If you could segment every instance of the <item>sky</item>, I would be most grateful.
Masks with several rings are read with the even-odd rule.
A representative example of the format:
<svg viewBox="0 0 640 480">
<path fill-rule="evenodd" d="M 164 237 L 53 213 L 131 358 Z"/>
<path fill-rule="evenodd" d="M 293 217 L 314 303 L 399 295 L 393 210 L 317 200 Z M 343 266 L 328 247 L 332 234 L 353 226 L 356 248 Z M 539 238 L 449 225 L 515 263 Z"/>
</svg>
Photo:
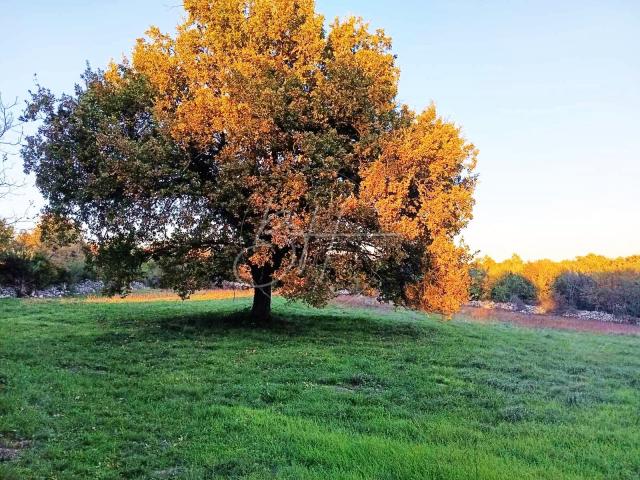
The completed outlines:
<svg viewBox="0 0 640 480">
<path fill-rule="evenodd" d="M 441 115 L 461 126 L 464 136 L 480 149 L 475 217 L 463 235 L 471 249 L 501 260 L 516 252 L 525 259 L 564 259 L 591 252 L 612 256 L 640 254 L 640 20 L 640 0 L 577 1 L 521 0 L 351 0 L 317 0 L 317 10 L 331 20 L 336 16 L 357 15 L 369 20 L 374 28 L 382 27 L 393 39 L 401 74 L 399 100 L 419 111 L 434 101 Z M 37 80 L 55 92 L 71 92 L 88 60 L 93 67 L 103 67 L 112 59 L 129 53 L 136 39 L 152 24 L 171 33 L 183 14 L 180 0 L 0 0 L 3 33 L 0 39 L 0 92 L 5 102 L 25 99 Z M 32 203 L 31 215 L 43 204 L 31 178 L 21 177 L 24 183 L 12 198 L 0 200 L 0 216 L 21 213 Z M 12 174 L 17 179 L 21 171 L 19 156 L 11 155 Z"/>
</svg>

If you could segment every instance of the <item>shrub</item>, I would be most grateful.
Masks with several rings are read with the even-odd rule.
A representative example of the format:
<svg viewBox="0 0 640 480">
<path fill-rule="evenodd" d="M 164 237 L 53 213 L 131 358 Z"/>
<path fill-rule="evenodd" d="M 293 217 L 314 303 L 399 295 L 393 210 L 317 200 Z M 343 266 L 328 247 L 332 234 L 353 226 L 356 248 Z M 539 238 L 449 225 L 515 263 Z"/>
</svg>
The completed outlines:
<svg viewBox="0 0 640 480">
<path fill-rule="evenodd" d="M 4 254 L 6 252 L 10 250 L 13 240 L 15 233 L 13 227 L 9 224 L 4 219 L 0 218 L 0 254 Z"/>
<path fill-rule="evenodd" d="M 596 309 L 617 315 L 626 315 L 636 317 L 640 317 L 640 273 L 628 271 L 603 273 L 594 275 L 595 282 L 597 286 L 592 296 L 592 300 L 595 305 Z"/>
<path fill-rule="evenodd" d="M 140 281 L 144 283 L 147 287 L 154 288 L 160 288 L 165 286 L 170 283 L 165 280 L 164 276 L 164 272 L 161 266 L 156 262 L 152 260 L 149 260 L 142 265 L 141 270 Z"/>
<path fill-rule="evenodd" d="M 596 281 L 590 276 L 582 273 L 567 272 L 562 274 L 555 280 L 552 288 L 556 307 L 559 311 L 572 309 L 585 310 L 593 310 L 596 308 L 595 301 L 595 294 L 597 287 Z"/>
<path fill-rule="evenodd" d="M 535 286 L 527 279 L 521 275 L 512 273 L 507 273 L 494 284 L 491 290 L 491 300 L 498 302 L 511 302 L 516 297 L 523 302 L 530 304 L 535 303 L 537 299 L 537 292 Z"/>
<path fill-rule="evenodd" d="M 471 268 L 469 272 L 470 279 L 469 296 L 470 300 L 482 300 L 486 298 L 487 294 L 487 286 L 488 276 L 486 270 L 479 268 Z"/>
<path fill-rule="evenodd" d="M 53 225 L 50 218 L 44 217 L 38 225 L 31 230 L 16 233 L 10 225 L 0 220 L 0 286 L 15 288 L 20 296 L 30 295 L 34 290 L 46 288 L 54 284 L 75 284 L 87 279 L 94 279 L 95 275 L 87 265 L 84 245 L 79 237 L 68 234 L 65 238 L 63 230 L 64 225 Z"/>
<path fill-rule="evenodd" d="M 554 284 L 554 292 L 557 305 L 561 309 L 597 310 L 617 315 L 624 315 L 640 317 L 640 273 L 629 271 L 598 273 L 589 275 L 577 273 L 566 273 L 560 276 Z"/>
<path fill-rule="evenodd" d="M 525 311 L 526 309 L 526 303 L 517 295 L 512 295 L 509 301 L 509 303 L 513 304 L 514 305 L 516 310 L 519 311 Z"/>
<path fill-rule="evenodd" d="M 54 266 L 46 256 L 40 253 L 30 254 L 23 254 L 16 252 L 10 252 L 2 255 L 0 259 L 0 284 L 6 286 L 14 288 L 19 296 L 25 296 L 30 294 L 35 290 L 44 288 L 59 280 L 61 273 L 59 269 Z"/>
</svg>

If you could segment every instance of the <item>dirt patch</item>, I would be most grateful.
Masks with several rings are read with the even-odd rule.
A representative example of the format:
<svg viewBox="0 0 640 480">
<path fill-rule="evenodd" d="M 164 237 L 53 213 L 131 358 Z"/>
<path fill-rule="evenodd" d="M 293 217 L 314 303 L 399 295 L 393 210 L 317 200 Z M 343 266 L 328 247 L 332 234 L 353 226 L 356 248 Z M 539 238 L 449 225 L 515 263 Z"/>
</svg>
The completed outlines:
<svg viewBox="0 0 640 480">
<path fill-rule="evenodd" d="M 627 324 L 606 322 L 573 317 L 566 317 L 549 314 L 535 314 L 495 309 L 480 308 L 465 306 L 454 318 L 458 320 L 489 324 L 502 323 L 507 323 L 530 328 L 543 328 L 600 333 L 607 334 L 635 335 L 640 336 L 640 325 Z M 374 298 L 358 295 L 340 295 L 334 299 L 332 303 L 341 307 L 364 308 L 379 311 L 392 311 L 397 308 L 387 303 L 380 303 Z"/>
<path fill-rule="evenodd" d="M 29 447 L 30 442 L 26 440 L 14 440 L 0 439 L 0 462 L 2 462 L 14 460 L 19 457 L 23 450 Z"/>
<path fill-rule="evenodd" d="M 507 323 L 530 328 L 545 328 L 600 333 L 607 334 L 640 335 L 640 325 L 623 324 L 606 322 L 546 314 L 542 315 L 535 315 L 509 311 L 470 307 L 464 307 L 455 318 L 459 320 L 490 324 L 495 323 Z"/>
</svg>

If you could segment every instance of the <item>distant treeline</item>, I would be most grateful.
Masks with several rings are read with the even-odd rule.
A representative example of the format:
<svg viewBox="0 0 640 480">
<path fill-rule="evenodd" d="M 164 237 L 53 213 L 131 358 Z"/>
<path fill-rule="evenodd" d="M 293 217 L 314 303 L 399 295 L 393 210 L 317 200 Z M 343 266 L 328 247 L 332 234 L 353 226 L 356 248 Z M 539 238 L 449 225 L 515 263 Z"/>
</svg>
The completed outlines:
<svg viewBox="0 0 640 480">
<path fill-rule="evenodd" d="M 497 262 L 489 257 L 478 259 L 470 267 L 471 281 L 469 295 L 471 300 L 487 300 L 540 305 L 547 310 L 596 310 L 621 315 L 640 317 L 640 255 L 616 258 L 610 258 L 593 254 L 558 262 L 549 260 L 523 261 L 517 254 L 502 262 Z M 61 284 L 72 285 L 87 280 L 101 279 L 102 273 L 92 264 L 90 250 L 80 235 L 67 225 L 58 223 L 44 216 L 34 229 L 17 233 L 9 224 L 0 220 L 0 287 L 12 287 L 20 297 L 30 295 L 33 291 Z M 164 287 L 168 286 L 163 269 L 151 260 L 143 265 L 138 280 L 150 287 Z"/>
<path fill-rule="evenodd" d="M 95 273 L 87 262 L 85 252 L 85 245 L 79 237 L 63 239 L 55 237 L 55 232 L 50 236 L 44 235 L 43 223 L 31 230 L 18 232 L 9 224 L 5 221 L 0 220 L 0 287 L 9 287 L 15 290 L 18 296 L 28 296 L 35 290 L 43 289 L 52 285 L 71 284 L 77 283 L 87 279 L 95 279 Z"/>
<path fill-rule="evenodd" d="M 71 287 L 86 280 L 105 280 L 103 273 L 92 261 L 91 247 L 71 225 L 51 217 L 43 216 L 35 227 L 29 230 L 18 231 L 6 220 L 0 219 L 0 288 L 10 288 L 20 297 L 28 296 L 36 291 L 46 289 L 53 286 L 63 286 Z M 136 280 L 150 287 L 165 287 L 165 277 L 161 268 L 154 261 L 148 261 L 142 267 Z"/>
<path fill-rule="evenodd" d="M 474 262 L 470 271 L 471 279 L 470 296 L 471 300 L 491 300 L 501 302 L 520 302 L 540 305 L 547 310 L 564 310 L 571 309 L 604 311 L 613 314 L 640 317 L 640 255 L 626 257 L 608 258 L 600 255 L 591 254 L 571 260 L 555 261 L 546 259 L 526 262 L 516 255 L 502 262 L 497 262 L 488 256 Z"/>
</svg>

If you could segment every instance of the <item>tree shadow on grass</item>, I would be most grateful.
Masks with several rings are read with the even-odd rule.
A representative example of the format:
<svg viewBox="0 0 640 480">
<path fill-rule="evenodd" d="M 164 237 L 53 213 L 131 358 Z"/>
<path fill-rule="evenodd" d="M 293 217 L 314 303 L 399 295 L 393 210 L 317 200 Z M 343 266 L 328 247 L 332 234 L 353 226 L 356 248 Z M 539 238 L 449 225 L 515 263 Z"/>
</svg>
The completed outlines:
<svg viewBox="0 0 640 480">
<path fill-rule="evenodd" d="M 242 308 L 193 312 L 159 311 L 153 315 L 153 306 L 148 306 L 141 318 L 129 323 L 128 333 L 112 331 L 99 336 L 94 340 L 98 343 L 111 343 L 120 344 L 130 339 L 130 334 L 135 334 L 137 340 L 174 340 L 180 338 L 200 338 L 204 336 L 259 336 L 284 338 L 305 337 L 320 339 L 338 339 L 351 338 L 355 335 L 362 341 L 378 341 L 387 339 L 435 337 L 439 328 L 433 323 L 410 321 L 394 318 L 387 318 L 376 313 L 358 310 L 350 311 L 337 311 L 329 309 L 308 309 L 302 312 L 291 309 L 286 304 L 276 306 L 271 321 L 267 323 L 257 323 L 251 319 L 248 308 Z M 122 325 L 121 320 L 135 319 L 135 312 L 127 312 L 126 316 L 113 315 L 110 319 L 111 326 Z"/>
</svg>

